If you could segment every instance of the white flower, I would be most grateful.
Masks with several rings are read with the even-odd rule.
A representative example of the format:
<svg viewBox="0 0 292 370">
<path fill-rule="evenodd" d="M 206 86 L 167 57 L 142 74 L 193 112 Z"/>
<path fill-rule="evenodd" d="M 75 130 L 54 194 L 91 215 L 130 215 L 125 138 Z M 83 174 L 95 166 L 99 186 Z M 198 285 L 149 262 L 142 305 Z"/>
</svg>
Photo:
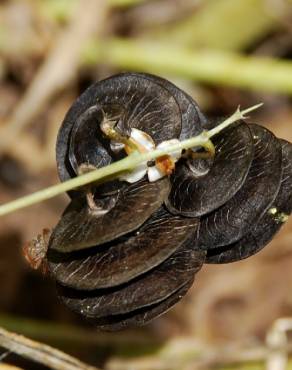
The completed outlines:
<svg viewBox="0 0 292 370">
<path fill-rule="evenodd" d="M 127 173 L 120 176 L 119 179 L 131 183 L 137 182 L 141 179 L 147 174 L 150 182 L 153 182 L 167 175 L 170 175 L 173 170 L 175 166 L 175 162 L 180 158 L 182 150 L 179 150 L 168 155 L 165 155 L 156 159 L 154 165 L 147 166 L 147 162 L 141 164 L 130 172 Z M 163 149 L 167 148 L 167 146 L 175 144 L 179 142 L 178 138 L 162 142 L 155 147 L 155 144 L 153 140 L 149 135 L 142 131 L 132 127 L 130 139 L 136 146 L 141 153 L 149 152 L 155 149 Z M 129 154 L 132 151 L 125 147 L 126 152 Z"/>
</svg>

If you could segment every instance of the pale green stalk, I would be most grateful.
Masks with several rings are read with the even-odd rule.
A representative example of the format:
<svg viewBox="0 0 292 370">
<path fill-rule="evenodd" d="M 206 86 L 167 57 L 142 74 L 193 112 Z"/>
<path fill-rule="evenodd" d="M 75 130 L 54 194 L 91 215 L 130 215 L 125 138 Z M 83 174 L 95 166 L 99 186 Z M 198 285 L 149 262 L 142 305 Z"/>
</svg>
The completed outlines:
<svg viewBox="0 0 292 370">
<path fill-rule="evenodd" d="M 146 0 L 108 0 L 110 5 L 114 7 L 123 7 L 134 6 L 144 2 L 146 2 Z"/>
<path fill-rule="evenodd" d="M 173 76 L 180 77 L 213 85 L 229 86 L 251 90 L 258 91 L 281 93 L 292 95 L 292 65 L 291 61 L 268 57 L 250 56 L 242 54 L 222 51 L 218 50 L 193 50 L 165 43 L 151 42 L 138 39 L 115 38 L 88 44 L 83 51 L 83 61 L 85 65 L 95 65 L 100 62 L 114 66 L 120 70 L 139 71 L 143 71 L 166 76 Z"/>
<path fill-rule="evenodd" d="M 184 17 L 182 20 L 158 27 L 158 29 L 150 30 L 150 37 L 154 40 L 166 41 L 171 40 L 172 45 L 174 44 L 187 47 L 196 48 L 194 47 L 235 51 L 238 50 L 243 50 L 256 42 L 273 30 L 281 27 L 281 19 L 271 4 L 264 0 L 202 0 L 196 11 L 190 11 L 188 16 Z M 288 9 L 289 5 L 285 3 L 284 5 Z"/>
<path fill-rule="evenodd" d="M 233 123 L 237 120 L 249 118 L 245 116 L 245 115 L 255 110 L 260 108 L 263 104 L 264 103 L 260 103 L 258 104 L 253 106 L 242 111 L 240 111 L 240 107 L 238 107 L 237 111 L 231 116 L 224 121 L 219 125 L 212 129 L 207 132 L 208 137 L 210 138 L 214 136 L 220 132 L 225 128 L 229 126 L 229 125 Z"/>
<path fill-rule="evenodd" d="M 68 21 L 75 9 L 78 4 L 78 0 L 38 0 L 37 4 L 42 12 L 44 17 L 48 17 L 60 21 Z M 129 7 L 134 6 L 146 1 L 147 0 L 108 0 L 108 4 L 112 7 L 126 8 Z"/>
<path fill-rule="evenodd" d="M 231 124 L 241 119 L 244 119 L 246 114 L 259 108 L 262 104 L 259 104 L 242 111 L 239 108 L 235 113 L 213 129 L 209 131 L 204 131 L 199 135 L 168 146 L 162 149 L 158 149 L 145 153 L 141 153 L 135 152 L 125 158 L 107 166 L 98 169 L 56 185 L 50 187 L 39 191 L 6 204 L 0 206 L 0 216 L 4 215 L 54 197 L 60 194 L 87 184 L 101 180 L 114 175 L 117 177 L 121 172 L 130 171 L 139 165 L 162 156 L 176 152 L 183 149 L 189 149 L 195 147 L 203 147 L 210 142 L 210 139 Z"/>
</svg>

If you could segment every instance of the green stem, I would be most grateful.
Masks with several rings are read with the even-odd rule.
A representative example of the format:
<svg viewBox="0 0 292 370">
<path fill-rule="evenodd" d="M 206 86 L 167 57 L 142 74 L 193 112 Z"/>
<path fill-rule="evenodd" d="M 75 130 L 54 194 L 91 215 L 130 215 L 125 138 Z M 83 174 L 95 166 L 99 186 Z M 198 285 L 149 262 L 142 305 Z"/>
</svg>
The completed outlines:
<svg viewBox="0 0 292 370">
<path fill-rule="evenodd" d="M 110 5 L 114 7 L 126 7 L 138 5 L 141 3 L 146 2 L 146 0 L 108 0 Z"/>
<path fill-rule="evenodd" d="M 162 149 L 158 149 L 145 153 L 134 152 L 127 157 L 114 163 L 74 178 L 64 182 L 39 191 L 6 204 L 0 206 L 0 216 L 4 215 L 54 197 L 60 194 L 87 184 L 101 180 L 113 175 L 118 175 L 122 172 L 131 170 L 139 165 L 162 156 L 176 152 L 183 149 L 189 149 L 195 147 L 211 146 L 210 139 L 231 124 L 241 119 L 244 119 L 246 114 L 259 108 L 262 104 L 259 104 L 242 111 L 238 109 L 235 113 L 213 129 L 209 131 L 204 131 L 199 135 L 174 144 L 172 144 Z"/>
<path fill-rule="evenodd" d="M 163 43 L 124 39 L 109 39 L 105 42 L 101 41 L 92 43 L 84 49 L 83 60 L 84 64 L 91 65 L 95 65 L 100 62 L 106 63 L 123 70 L 139 71 L 143 71 L 161 75 L 171 75 L 215 85 L 222 85 L 259 91 L 283 93 L 292 95 L 292 62 L 273 58 L 263 57 L 247 56 L 240 54 L 215 50 L 193 50 Z"/>
<path fill-rule="evenodd" d="M 36 4 L 38 5 L 44 17 L 47 18 L 63 22 L 68 20 L 74 11 L 78 4 L 78 0 L 39 0 Z M 112 7 L 125 8 L 137 5 L 147 0 L 108 0 L 109 5 Z"/>
<path fill-rule="evenodd" d="M 240 107 L 238 107 L 237 111 L 223 122 L 219 125 L 212 129 L 208 131 L 208 135 L 210 139 L 212 137 L 214 136 L 220 132 L 234 122 L 235 117 L 236 119 L 237 120 L 242 119 L 246 119 L 248 118 L 246 115 L 251 112 L 255 110 L 260 108 L 263 104 L 264 103 L 260 103 L 258 104 L 253 106 L 244 110 L 245 111 L 240 111 Z M 241 117 L 242 118 L 237 118 L 237 117 Z"/>
<path fill-rule="evenodd" d="M 273 30 L 281 27 L 281 20 L 274 10 L 272 4 L 268 6 L 266 0 L 239 0 L 235 1 L 229 0 L 215 0 L 211 1 L 204 1 L 195 12 L 190 12 L 190 15 L 175 23 L 161 27 L 158 30 L 150 31 L 150 37 L 156 40 L 171 40 L 172 44 L 194 48 L 195 47 L 226 50 L 234 51 L 239 50 L 243 50 L 256 42 Z M 288 10 L 289 4 L 285 4 Z"/>
</svg>

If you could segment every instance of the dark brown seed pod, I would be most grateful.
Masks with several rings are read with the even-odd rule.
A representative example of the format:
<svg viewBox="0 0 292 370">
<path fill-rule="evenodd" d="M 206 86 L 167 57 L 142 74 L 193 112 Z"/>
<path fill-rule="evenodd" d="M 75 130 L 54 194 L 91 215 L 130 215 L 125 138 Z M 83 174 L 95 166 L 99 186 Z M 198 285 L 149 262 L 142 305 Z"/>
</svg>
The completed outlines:
<svg viewBox="0 0 292 370">
<path fill-rule="evenodd" d="M 77 175 L 80 170 L 80 167 L 85 164 L 88 166 L 90 165 L 94 168 L 99 168 L 110 164 L 113 160 L 113 154 L 110 147 L 110 141 L 105 138 L 103 133 L 100 128 L 99 122 L 102 122 L 104 115 L 100 106 L 97 105 L 90 108 L 80 115 L 77 120 L 72 129 L 70 136 L 69 150 L 68 157 L 72 168 Z"/>
<path fill-rule="evenodd" d="M 194 248 L 187 240 L 177 251 L 164 262 L 154 269 L 132 280 L 128 283 L 113 288 L 91 291 L 79 291 L 59 286 L 59 293 L 64 303 L 77 312 L 89 318 L 97 318 L 127 313 L 138 309 L 156 304 L 166 299 L 176 292 L 194 277 L 195 273 L 200 269 L 205 259 L 205 252 Z"/>
<path fill-rule="evenodd" d="M 271 241 L 274 236 L 280 229 L 287 220 L 292 211 L 292 145 L 286 141 L 280 140 L 282 151 L 282 165 L 283 171 L 281 179 L 280 189 L 274 202 L 269 207 L 255 225 L 250 232 L 237 242 L 221 248 L 217 248 L 208 251 L 206 263 L 228 263 L 237 261 L 251 256 L 260 251 L 267 243 Z"/>
<path fill-rule="evenodd" d="M 160 77 L 145 73 L 141 74 L 133 73 L 129 73 L 130 76 L 141 76 L 154 82 L 160 85 L 171 93 L 171 94 L 176 100 L 180 110 L 182 127 L 181 132 L 179 137 L 181 141 L 182 140 L 195 136 L 201 133 L 203 129 L 203 127 L 207 125 L 207 120 L 202 113 L 199 108 L 196 102 L 187 94 L 169 81 Z"/>
<path fill-rule="evenodd" d="M 214 139 L 214 143 L 216 151 L 214 162 L 210 170 L 205 168 L 203 172 L 198 172 L 190 171 L 186 163 L 182 163 L 177 168 L 171 179 L 171 190 L 170 195 L 166 203 L 168 209 L 175 214 L 179 214 L 190 217 L 198 217 L 211 212 L 230 200 L 240 188 L 245 180 L 251 164 L 254 155 L 253 140 L 248 125 L 241 123 L 226 130 Z"/>
<path fill-rule="evenodd" d="M 193 218 L 186 218 L 169 214 L 162 206 L 143 224 L 139 230 L 116 239 L 111 242 L 98 247 L 89 249 L 76 253 L 57 253 L 51 250 L 48 256 L 49 267 L 56 280 L 63 285 L 80 290 L 91 290 L 116 286 L 125 283 L 157 266 L 171 256 L 190 235 L 195 232 L 200 220 Z"/>
<path fill-rule="evenodd" d="M 97 319 L 92 319 L 89 321 L 98 326 L 101 330 L 108 331 L 115 331 L 133 327 L 145 325 L 155 318 L 156 318 L 165 313 L 173 306 L 181 300 L 186 294 L 192 285 L 194 280 L 192 279 L 176 292 L 166 299 L 161 302 L 157 304 L 142 308 L 131 312 L 126 314 L 109 316 L 104 317 Z"/>
<path fill-rule="evenodd" d="M 169 91 L 176 100 L 178 104 L 180 111 L 182 123 L 182 129 L 179 138 L 180 140 L 184 140 L 195 136 L 200 134 L 204 128 L 210 128 L 211 126 L 200 110 L 196 102 L 187 94 L 169 81 L 159 77 L 148 74 L 143 74 L 144 77 L 149 79 L 159 84 L 163 87 Z M 203 160 L 193 159 L 189 155 L 186 161 L 188 165 L 186 168 L 186 171 L 197 174 L 203 170 L 205 172 L 209 170 L 212 165 L 213 161 L 211 160 Z M 137 75 L 132 73 L 131 75 Z"/>
<path fill-rule="evenodd" d="M 132 184 L 117 196 L 114 206 L 109 209 L 90 209 L 87 204 L 84 198 L 79 198 L 73 199 L 69 206 L 65 211 L 61 219 L 55 228 L 50 239 L 49 248 L 63 253 L 75 251 L 92 247 L 106 243 L 120 236 L 130 232 L 136 229 L 144 223 L 161 205 L 168 195 L 169 191 L 169 182 L 167 178 L 164 178 L 152 183 L 147 180 L 142 180 L 138 183 Z"/>
<path fill-rule="evenodd" d="M 112 121 L 121 134 L 128 136 L 130 128 L 136 128 L 151 136 L 156 145 L 164 141 L 179 137 L 182 129 L 180 109 L 176 100 L 169 91 L 156 82 L 154 77 L 150 79 L 141 74 L 129 74 L 125 73 L 108 78 L 93 85 L 82 94 L 71 107 L 64 120 L 60 129 L 57 140 L 57 160 L 58 170 L 61 182 L 77 175 L 78 168 L 83 165 L 97 167 L 110 163 L 117 159 L 110 148 L 110 143 L 103 138 L 100 129 L 100 125 L 104 119 Z"/>
<path fill-rule="evenodd" d="M 237 241 L 250 230 L 250 229 L 264 213 L 274 200 L 278 192 L 280 185 L 282 169 L 282 155 L 281 144 L 271 132 L 264 128 L 257 125 L 250 125 L 254 140 L 255 154 L 251 167 L 244 183 L 239 191 L 227 202 L 219 209 L 201 219 L 200 227 L 198 232 L 197 241 L 201 248 L 208 250 L 214 248 L 227 245 Z"/>
<path fill-rule="evenodd" d="M 48 267 L 57 284 L 60 298 L 69 308 L 104 330 L 113 330 L 144 324 L 165 312 L 185 295 L 203 263 L 225 263 L 245 258 L 257 252 L 271 239 L 292 211 L 292 147 L 289 143 L 277 140 L 272 133 L 262 127 L 239 122 L 220 133 L 214 139 L 216 153 L 214 158 L 202 159 L 208 157 L 197 149 L 186 151 L 178 162 L 170 182 L 167 177 L 151 183 L 146 177 L 131 184 L 119 180 L 92 184 L 72 193 L 72 200 L 50 237 L 46 259 Z M 74 103 L 65 118 L 59 133 L 57 143 L 57 158 L 59 175 L 62 181 L 93 169 L 103 167 L 125 156 L 138 148 L 142 151 L 149 150 L 133 138 L 138 132 L 151 148 L 169 139 L 185 139 L 199 134 L 204 129 L 213 127 L 217 123 L 206 120 L 191 97 L 168 81 L 152 75 L 135 73 L 125 73 L 108 78 L 93 85 Z M 163 163 L 156 159 L 155 165 Z"/>
<path fill-rule="evenodd" d="M 149 306 L 149 314 L 143 315 L 146 321 L 161 313 L 177 301 L 186 291 L 185 287 L 192 281 L 196 272 L 203 264 L 206 252 L 191 248 L 187 241 L 194 233 L 198 224 L 198 219 L 185 219 L 179 216 L 172 216 L 161 206 L 169 194 L 169 180 L 165 178 L 152 184 L 145 180 L 129 185 L 119 181 L 110 182 L 103 185 L 96 184 L 75 193 L 72 201 L 54 230 L 50 239 L 47 257 L 51 273 L 61 284 L 59 290 L 64 301 L 72 309 L 88 317 L 102 320 L 104 316 L 123 316 L 133 311 L 132 322 L 142 320 L 139 312 Z M 169 82 L 151 75 L 131 73 L 118 75 L 97 83 L 88 89 L 73 105 L 66 116 L 58 135 L 57 146 L 57 158 L 59 174 L 62 181 L 81 173 L 110 164 L 126 155 L 121 144 L 130 136 L 133 128 L 138 129 L 149 135 L 155 144 L 175 138 L 186 138 L 201 132 L 203 117 L 194 101 L 186 94 Z M 104 124 L 112 126 L 122 142 L 114 142 L 112 137 L 105 136 Z M 83 306 L 83 297 L 86 297 L 86 312 Z"/>
</svg>

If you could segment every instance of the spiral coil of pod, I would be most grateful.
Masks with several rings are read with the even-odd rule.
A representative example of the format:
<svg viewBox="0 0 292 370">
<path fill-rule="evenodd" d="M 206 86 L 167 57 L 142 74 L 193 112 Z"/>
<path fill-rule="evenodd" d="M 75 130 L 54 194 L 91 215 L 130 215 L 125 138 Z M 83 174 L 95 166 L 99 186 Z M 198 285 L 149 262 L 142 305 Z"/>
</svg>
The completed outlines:
<svg viewBox="0 0 292 370">
<path fill-rule="evenodd" d="M 47 257 L 51 275 L 56 279 L 59 296 L 68 307 L 104 329 L 115 330 L 130 326 L 142 325 L 165 312 L 184 296 L 192 284 L 196 274 L 204 263 L 228 263 L 249 257 L 263 248 L 273 237 L 292 211 L 292 145 L 286 141 L 277 139 L 271 132 L 260 126 L 240 121 L 214 137 L 215 155 L 213 159 L 198 159 L 189 154 L 177 162 L 173 174 L 150 183 L 146 177 L 130 184 L 124 181 L 114 180 L 101 184 L 94 184 L 70 193 L 71 201 L 51 235 Z M 129 137 L 134 128 L 150 136 L 156 146 L 166 140 L 189 138 L 199 134 L 210 125 L 192 98 L 171 83 L 161 78 L 147 74 L 125 73 L 108 78 L 93 85 L 78 98 L 67 114 L 60 129 L 57 141 L 57 161 L 60 180 L 64 181 L 85 171 L 107 165 L 125 156 L 124 147 L 105 136 L 101 128 L 105 119 L 121 137 Z"/>
</svg>

